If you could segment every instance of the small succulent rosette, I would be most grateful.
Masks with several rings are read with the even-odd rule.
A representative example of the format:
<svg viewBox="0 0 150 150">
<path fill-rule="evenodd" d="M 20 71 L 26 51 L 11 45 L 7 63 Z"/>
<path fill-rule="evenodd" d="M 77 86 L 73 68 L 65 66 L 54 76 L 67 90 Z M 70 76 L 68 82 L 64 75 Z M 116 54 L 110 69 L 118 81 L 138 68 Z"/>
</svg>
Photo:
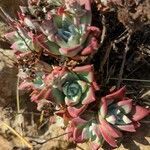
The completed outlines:
<svg viewBox="0 0 150 150">
<path fill-rule="evenodd" d="M 52 56 L 64 56 L 79 59 L 83 56 L 88 56 L 95 53 L 99 47 L 98 40 L 100 34 L 100 30 L 97 27 L 91 26 L 92 15 L 91 10 L 91 5 L 90 0 L 57 0 L 59 1 L 49 0 L 51 1 L 46 1 L 44 2 L 40 1 L 29 3 L 29 7 L 21 7 L 23 19 L 23 24 L 36 33 L 40 33 L 35 37 L 36 41 L 46 52 Z"/>
<path fill-rule="evenodd" d="M 116 139 L 116 138 L 121 137 L 121 133 L 119 130 L 131 132 L 135 132 L 137 130 L 135 130 L 139 125 L 139 121 L 150 113 L 150 110 L 140 106 L 133 103 L 131 99 L 125 97 L 126 88 L 124 87 L 122 87 L 122 88 L 113 93 L 101 98 L 101 104 L 99 114 L 100 127 L 100 131 L 103 137 L 111 146 L 115 147 L 117 146 Z"/>
<path fill-rule="evenodd" d="M 64 67 L 54 67 L 52 73 L 45 78 L 45 82 L 51 89 L 51 93 L 53 98 L 58 106 L 62 106 L 65 110 L 66 109 L 65 113 L 70 113 L 68 114 L 72 117 L 76 117 L 80 115 L 86 109 L 89 104 L 96 100 L 95 93 L 99 88 L 94 78 L 94 74 L 93 72 L 94 70 L 92 65 L 87 65 L 85 66 L 77 67 L 70 69 L 68 69 Z M 61 111 L 57 113 L 61 114 Z"/>
<path fill-rule="evenodd" d="M 41 49 L 35 41 L 34 43 L 34 36 L 31 31 L 26 30 L 22 27 L 17 27 L 15 31 L 10 32 L 6 34 L 5 33 L 5 38 L 11 43 L 11 47 L 18 58 L 28 55 L 31 52 L 39 52 Z"/>
<path fill-rule="evenodd" d="M 90 142 L 91 148 L 91 150 L 98 150 L 102 145 L 104 141 L 103 136 L 101 134 L 99 127 L 99 121 L 97 119 L 97 114 L 95 112 L 89 111 L 85 113 L 82 116 L 75 118 L 70 121 L 69 122 L 68 127 L 67 125 L 66 131 L 68 134 L 66 135 L 66 139 L 73 142 L 78 143 Z"/>
<path fill-rule="evenodd" d="M 37 103 L 39 103 L 39 101 L 45 99 L 45 100 L 49 100 L 51 91 L 50 88 L 47 88 L 44 82 L 45 72 L 39 71 L 38 71 L 34 74 L 34 78 L 31 78 L 27 72 L 23 72 L 21 68 L 18 75 L 21 81 L 20 80 L 19 90 L 24 90 L 31 91 L 30 97 L 31 95 L 31 101 L 33 101 Z"/>
</svg>

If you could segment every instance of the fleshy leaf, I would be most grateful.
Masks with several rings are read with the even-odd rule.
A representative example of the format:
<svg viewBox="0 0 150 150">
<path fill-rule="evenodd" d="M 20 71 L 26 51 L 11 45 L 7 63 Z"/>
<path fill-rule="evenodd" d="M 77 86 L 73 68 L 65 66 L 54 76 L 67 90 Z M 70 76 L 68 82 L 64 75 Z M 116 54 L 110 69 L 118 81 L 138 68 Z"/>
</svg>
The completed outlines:
<svg viewBox="0 0 150 150">
<path fill-rule="evenodd" d="M 108 122 L 114 125 L 116 123 L 116 119 L 115 115 L 109 115 L 111 116 L 107 116 L 106 119 Z"/>
<path fill-rule="evenodd" d="M 59 47 L 60 48 L 56 43 L 46 40 L 48 41 L 44 41 L 46 42 L 44 43 L 48 51 L 49 51 L 53 54 L 57 55 L 61 55 L 59 51 Z"/>
<path fill-rule="evenodd" d="M 134 105 L 134 110 L 132 114 L 133 115 L 132 118 L 134 121 L 138 121 L 142 119 L 150 114 L 150 110 L 140 106 L 136 105 L 135 107 Z"/>
<path fill-rule="evenodd" d="M 82 94 L 85 95 L 84 98 L 82 96 L 83 101 L 82 99 L 82 104 L 85 105 L 86 105 L 96 100 L 94 91 L 92 87 L 90 87 L 86 90 L 88 91 L 84 93 L 86 94 Z"/>
<path fill-rule="evenodd" d="M 55 99 L 57 104 L 63 104 L 65 102 L 63 101 L 65 96 L 61 91 L 56 88 L 52 88 L 52 94 L 54 98 Z"/>
<path fill-rule="evenodd" d="M 126 114 L 130 113 L 132 109 L 132 100 L 130 99 L 128 100 L 123 100 L 117 103 L 117 105 L 121 107 L 121 109 L 123 109 L 125 113 Z"/>
<path fill-rule="evenodd" d="M 134 125 L 133 124 L 129 124 L 127 125 L 117 125 L 117 127 L 121 130 L 131 132 L 135 132 L 136 131 Z"/>
<path fill-rule="evenodd" d="M 125 86 L 115 92 L 113 92 L 113 93 L 106 96 L 106 99 L 110 101 L 110 102 L 114 100 L 114 99 L 119 101 L 122 100 L 123 96 L 124 97 L 126 90 Z"/>
<path fill-rule="evenodd" d="M 105 118 L 105 117 L 107 114 L 107 108 L 108 110 L 107 106 L 108 108 L 107 103 L 105 97 L 102 97 L 101 102 L 100 111 L 100 115 L 99 113 L 100 117 Z"/>
<path fill-rule="evenodd" d="M 81 51 L 82 47 L 83 46 L 78 45 L 78 46 L 71 48 L 61 48 L 59 49 L 60 53 L 66 56 L 73 57 L 79 53 Z"/>
<path fill-rule="evenodd" d="M 67 109 L 69 113 L 72 117 L 78 117 L 87 107 L 87 105 L 84 105 L 78 108 L 69 106 Z"/>
<path fill-rule="evenodd" d="M 79 80 L 76 82 L 81 86 L 82 90 L 82 94 L 83 93 L 87 90 L 88 86 L 86 82 Z"/>
<path fill-rule="evenodd" d="M 125 114 L 124 116 L 123 114 L 122 119 L 125 123 L 126 124 L 130 124 L 132 122 Z"/>
<path fill-rule="evenodd" d="M 74 118 L 71 122 L 72 124 L 72 125 L 76 127 L 76 126 L 81 125 L 83 125 L 87 123 L 87 121 L 79 117 Z"/>
<path fill-rule="evenodd" d="M 106 141 L 107 142 L 113 147 L 117 147 L 117 144 L 115 138 L 111 137 L 102 126 L 101 124 L 99 127 L 102 135 L 103 137 Z"/>
<path fill-rule="evenodd" d="M 80 101 L 81 96 L 82 94 L 80 90 L 77 95 L 73 97 L 68 98 L 66 95 L 65 100 L 65 101 L 68 106 L 73 106 L 79 103 Z"/>
<path fill-rule="evenodd" d="M 88 45 L 86 48 L 85 47 L 81 53 L 83 55 L 95 54 L 93 53 L 98 49 L 98 45 L 97 40 L 95 37 L 92 37 L 87 45 Z"/>
<path fill-rule="evenodd" d="M 106 132 L 112 137 L 117 138 L 122 136 L 121 132 L 120 131 L 116 129 L 106 121 L 104 119 L 100 121 L 102 129 L 103 128 L 105 128 Z"/>
<path fill-rule="evenodd" d="M 73 135 L 74 141 L 76 141 L 78 143 L 84 142 L 85 139 L 83 138 L 82 134 L 82 130 L 83 130 L 81 126 L 81 128 L 79 127 L 74 129 L 74 134 Z"/>
<path fill-rule="evenodd" d="M 85 81 L 84 80 L 89 82 L 93 82 L 94 75 L 93 74 L 93 65 L 87 65 L 85 66 L 80 67 L 76 67 L 72 70 L 75 72 L 76 72 L 81 79 L 81 80 Z"/>
</svg>

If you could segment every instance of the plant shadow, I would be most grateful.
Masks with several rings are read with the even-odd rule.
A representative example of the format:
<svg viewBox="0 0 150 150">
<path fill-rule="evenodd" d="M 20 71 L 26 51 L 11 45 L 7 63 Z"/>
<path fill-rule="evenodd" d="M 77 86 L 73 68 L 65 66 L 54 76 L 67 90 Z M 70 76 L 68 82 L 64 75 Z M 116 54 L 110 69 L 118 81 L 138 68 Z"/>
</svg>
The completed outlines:
<svg viewBox="0 0 150 150">
<path fill-rule="evenodd" d="M 126 149 L 129 150 L 141 150 L 141 146 L 143 149 L 143 146 L 150 147 L 150 125 L 149 121 L 150 123 L 150 117 L 148 120 L 148 118 L 144 120 L 141 124 L 140 128 L 137 129 L 136 133 L 123 133 L 124 136 L 120 142 L 120 145 L 117 146 L 120 147 L 113 150 L 116 150 Z M 109 145 L 105 143 L 103 147 L 104 150 L 110 150 L 112 149 Z"/>
</svg>

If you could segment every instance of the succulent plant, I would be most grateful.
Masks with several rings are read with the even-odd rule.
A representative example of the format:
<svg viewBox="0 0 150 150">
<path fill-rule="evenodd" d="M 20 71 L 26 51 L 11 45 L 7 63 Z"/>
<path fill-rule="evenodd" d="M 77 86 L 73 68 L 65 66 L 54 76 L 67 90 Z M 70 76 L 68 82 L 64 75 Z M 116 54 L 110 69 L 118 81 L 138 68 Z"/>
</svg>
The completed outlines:
<svg viewBox="0 0 150 150">
<path fill-rule="evenodd" d="M 19 86 L 19 89 L 22 90 L 26 90 L 31 91 L 30 97 L 31 95 L 31 101 L 33 101 L 37 103 L 41 103 L 40 102 L 41 99 L 43 102 L 44 98 L 46 100 L 50 100 L 50 97 L 51 89 L 47 87 L 44 81 L 45 73 L 43 72 L 36 72 L 35 77 L 33 79 L 29 77 L 27 73 L 24 72 L 22 73 L 23 72 L 19 73 L 19 75 L 22 80 L 22 81 Z M 24 78 L 21 78 L 21 76 L 24 76 Z"/>
<path fill-rule="evenodd" d="M 150 113 L 150 110 L 147 109 L 133 103 L 131 99 L 125 97 L 126 88 L 124 87 L 117 91 L 102 98 L 101 103 L 101 107 L 99 113 L 100 129 L 102 134 L 104 138 L 111 146 L 115 147 L 117 146 L 116 143 L 115 138 L 119 137 L 121 134 L 119 133 L 119 129 L 120 130 L 131 132 L 135 132 L 136 127 L 139 125 L 138 121 L 139 121 Z"/>
<path fill-rule="evenodd" d="M 95 112 L 89 112 L 91 111 L 87 112 L 86 111 L 86 116 L 83 116 L 72 119 L 69 123 L 66 129 L 66 131 L 68 134 L 66 135 L 66 139 L 73 142 L 77 143 L 90 142 L 92 150 L 96 150 L 103 144 L 103 140 L 104 141 L 99 129 L 99 122 L 97 121 Z"/>
<path fill-rule="evenodd" d="M 77 143 L 81 143 L 86 141 L 90 141 L 92 144 L 92 149 L 95 150 L 99 148 L 102 144 L 104 139 L 107 143 L 108 143 L 113 147 L 117 147 L 116 137 L 117 138 L 118 138 L 122 136 L 121 130 L 124 131 L 133 132 L 137 131 L 135 129 L 140 125 L 138 121 L 139 121 L 150 113 L 150 110 L 147 109 L 138 105 L 133 104 L 132 100 L 125 97 L 125 86 L 117 91 L 102 98 L 100 106 L 100 109 L 98 113 L 98 117 L 97 115 L 94 111 L 92 112 L 85 111 L 85 115 L 84 113 L 79 117 L 75 118 L 71 120 L 66 130 L 67 130 L 68 133 L 67 138 L 71 140 L 76 142 Z"/>
<path fill-rule="evenodd" d="M 20 54 L 21 53 L 26 53 L 30 51 L 34 51 L 38 52 L 39 50 L 38 45 L 37 47 L 36 43 L 34 43 L 32 35 L 32 33 L 24 30 L 22 27 L 17 27 L 19 28 L 15 30 L 17 31 L 15 31 L 5 34 L 6 39 L 8 39 L 12 45 L 11 48 L 16 52 Z"/>
<path fill-rule="evenodd" d="M 85 65 L 87 66 L 76 67 L 72 69 L 70 69 L 59 67 L 54 68 L 54 69 L 51 74 L 46 77 L 45 80 L 46 84 L 51 87 L 51 93 L 53 97 L 57 104 L 62 105 L 64 105 L 64 107 L 67 107 L 67 111 L 72 117 L 76 117 L 82 113 L 87 107 L 90 103 L 96 100 L 95 95 L 95 91 L 99 89 L 96 82 L 95 81 L 93 71 L 93 66 L 91 65 Z"/>
<path fill-rule="evenodd" d="M 37 3 L 28 3 L 31 4 L 27 7 L 21 7 L 22 13 L 22 24 L 30 29 L 35 31 L 35 33 L 39 33 L 40 34 L 35 34 L 36 40 L 37 43 L 50 54 L 55 55 L 61 55 L 73 58 L 75 57 L 80 58 L 80 56 L 86 56 L 95 53 L 99 46 L 97 38 L 98 38 L 100 34 L 100 30 L 97 27 L 91 26 L 91 18 L 92 20 L 91 7 L 90 0 L 82 0 L 84 1 L 73 0 L 67 1 L 69 0 L 62 1 L 64 0 L 55 1 L 51 0 L 47 1 L 45 1 L 45 6 L 44 4 L 39 6 Z M 41 2 L 36 1 L 39 3 Z"/>
<path fill-rule="evenodd" d="M 79 115 L 87 108 L 88 104 L 89 104 L 96 100 L 95 95 L 95 91 L 100 89 L 99 88 L 94 78 L 93 67 L 92 65 L 85 65 L 87 66 L 76 67 L 72 69 L 68 69 L 64 67 L 54 67 L 52 72 L 49 74 L 42 77 L 41 73 L 39 76 L 37 73 L 37 77 L 32 81 L 24 80 L 20 86 L 20 89 L 31 89 L 32 91 L 31 96 L 31 100 L 37 102 L 37 103 L 42 99 L 46 99 L 50 100 L 54 99 L 54 103 L 59 106 L 63 106 L 63 108 L 67 108 L 66 112 L 64 113 L 69 113 L 71 117 L 76 117 Z M 62 112 L 58 112 L 59 115 Z"/>
</svg>

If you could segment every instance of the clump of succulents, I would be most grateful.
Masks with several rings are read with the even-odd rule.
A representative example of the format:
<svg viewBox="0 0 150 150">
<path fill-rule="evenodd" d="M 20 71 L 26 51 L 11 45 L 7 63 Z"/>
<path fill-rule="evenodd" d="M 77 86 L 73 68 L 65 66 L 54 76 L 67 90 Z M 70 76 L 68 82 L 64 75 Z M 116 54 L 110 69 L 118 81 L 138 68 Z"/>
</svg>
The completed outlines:
<svg viewBox="0 0 150 150">
<path fill-rule="evenodd" d="M 94 111 L 88 112 L 88 111 L 83 114 L 79 117 L 72 119 L 66 130 L 70 134 L 68 134 L 67 138 L 73 141 L 81 143 L 81 142 L 90 141 L 92 145 L 92 149 L 94 150 L 100 148 L 104 140 L 108 143 L 113 147 L 117 147 L 117 143 L 116 139 L 122 136 L 121 130 L 124 131 L 131 132 L 135 132 L 137 127 L 141 124 L 137 121 L 139 121 L 150 113 L 150 110 L 147 109 L 133 103 L 131 99 L 125 97 L 125 91 L 126 91 L 125 87 L 122 88 L 114 92 L 113 93 L 101 98 L 100 107 L 98 113 Z"/>
<path fill-rule="evenodd" d="M 66 108 L 66 113 L 70 114 L 71 117 L 76 117 L 80 115 L 87 107 L 89 104 L 96 100 L 95 93 L 95 91 L 99 90 L 99 88 L 94 78 L 94 70 L 92 65 L 87 65 L 85 66 L 77 67 L 70 69 L 69 69 L 65 67 L 54 67 L 51 73 L 47 75 L 42 76 L 38 75 L 33 82 L 25 81 L 20 85 L 20 89 L 24 89 L 29 88 L 33 90 L 31 94 L 31 100 L 38 102 L 39 101 L 43 99 L 50 99 L 51 97 L 51 101 L 56 103 L 58 107 L 62 106 L 61 108 Z M 61 114 L 61 111 L 57 113 Z"/>
<path fill-rule="evenodd" d="M 20 19 L 16 24 L 16 31 L 7 34 L 6 37 L 12 44 L 12 48 L 21 52 L 26 51 L 36 51 L 36 52 L 40 51 L 40 48 L 47 52 L 50 56 L 63 56 L 70 57 L 76 59 L 81 59 L 82 56 L 86 57 L 87 56 L 95 53 L 99 46 L 98 42 L 98 38 L 100 34 L 100 30 L 96 27 L 91 25 L 92 16 L 91 9 L 90 0 L 78 1 L 71 0 L 71 1 L 64 0 L 60 0 L 56 2 L 51 0 L 49 1 L 36 1 L 28 0 L 28 6 L 20 6 L 22 12 L 18 14 Z"/>
<path fill-rule="evenodd" d="M 97 52 L 99 45 L 98 39 L 100 34 L 99 28 L 91 25 L 92 16 L 91 7 L 91 0 L 28 0 L 28 5 L 20 7 L 22 13 L 18 13 L 20 19 L 12 21 L 13 31 L 5 35 L 12 45 L 11 47 L 17 56 L 20 63 L 19 68 L 20 70 L 18 76 L 22 81 L 19 87 L 22 90 L 31 90 L 31 100 L 37 103 L 37 109 L 40 111 L 50 109 L 46 106 L 54 106 L 53 113 L 61 117 L 64 121 L 67 133 L 67 139 L 77 143 L 81 143 L 87 141 L 91 143 L 91 148 L 95 150 L 99 149 L 103 144 L 104 140 L 113 147 L 117 147 L 117 138 L 121 137 L 122 135 L 121 131 L 135 132 L 135 129 L 140 125 L 139 121 L 150 113 L 148 109 L 135 104 L 131 99 L 125 97 L 126 88 L 124 87 L 108 95 L 103 96 L 97 83 L 95 76 L 94 65 L 85 62 L 79 63 L 83 57 L 90 57 Z M 55 58 L 59 60 L 66 58 L 74 62 L 76 62 L 69 66 L 65 60 L 62 66 L 54 63 Z M 48 57 L 52 62 L 48 64 L 41 59 L 42 56 Z M 101 1 L 102 5 L 107 4 L 117 1 L 109 1 Z M 27 67 L 24 71 L 24 66 Z M 35 73 L 32 76 L 31 72 Z"/>
</svg>

